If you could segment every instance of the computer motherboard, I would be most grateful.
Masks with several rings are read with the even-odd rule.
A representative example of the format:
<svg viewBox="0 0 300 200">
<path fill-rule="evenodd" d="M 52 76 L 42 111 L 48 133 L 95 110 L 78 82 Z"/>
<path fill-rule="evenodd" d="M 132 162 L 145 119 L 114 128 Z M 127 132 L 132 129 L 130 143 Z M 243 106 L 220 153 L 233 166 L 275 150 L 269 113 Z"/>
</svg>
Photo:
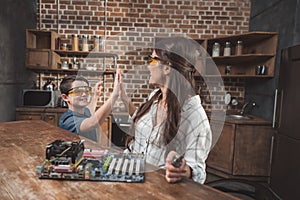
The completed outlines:
<svg viewBox="0 0 300 200">
<path fill-rule="evenodd" d="M 143 154 L 123 153 L 118 153 L 105 150 L 96 150 L 84 148 L 84 141 L 82 140 L 78 142 L 66 142 L 61 140 L 57 140 L 47 146 L 46 151 L 46 160 L 39 166 L 37 166 L 36 171 L 37 176 L 42 179 L 51 179 L 74 180 L 104 181 L 119 182 L 144 182 L 145 178 L 145 158 Z"/>
</svg>

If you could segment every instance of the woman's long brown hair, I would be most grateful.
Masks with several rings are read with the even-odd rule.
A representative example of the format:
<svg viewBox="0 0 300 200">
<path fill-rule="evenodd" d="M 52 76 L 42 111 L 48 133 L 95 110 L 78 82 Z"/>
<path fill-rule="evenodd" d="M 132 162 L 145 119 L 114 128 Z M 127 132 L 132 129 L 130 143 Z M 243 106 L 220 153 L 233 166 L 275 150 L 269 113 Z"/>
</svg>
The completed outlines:
<svg viewBox="0 0 300 200">
<path fill-rule="evenodd" d="M 190 98 L 190 97 L 195 95 L 195 86 L 193 73 L 195 72 L 194 61 L 190 61 L 195 59 L 193 50 L 197 49 L 191 49 L 191 47 L 189 39 L 183 38 L 167 38 L 169 39 L 164 39 L 156 44 L 155 51 L 158 56 L 161 60 L 161 64 L 165 64 L 169 65 L 172 69 L 170 75 L 170 80 L 167 91 L 166 95 L 167 115 L 162 137 L 162 141 L 164 145 L 169 144 L 176 135 L 179 128 L 181 112 L 181 109 L 186 99 Z M 152 98 L 140 106 L 133 121 L 131 132 L 134 136 L 134 127 L 140 118 L 150 110 L 151 106 L 155 100 L 160 100 L 162 97 L 162 93 L 159 89 L 153 96 Z M 132 137 L 127 140 L 127 144 L 132 138 Z"/>
</svg>

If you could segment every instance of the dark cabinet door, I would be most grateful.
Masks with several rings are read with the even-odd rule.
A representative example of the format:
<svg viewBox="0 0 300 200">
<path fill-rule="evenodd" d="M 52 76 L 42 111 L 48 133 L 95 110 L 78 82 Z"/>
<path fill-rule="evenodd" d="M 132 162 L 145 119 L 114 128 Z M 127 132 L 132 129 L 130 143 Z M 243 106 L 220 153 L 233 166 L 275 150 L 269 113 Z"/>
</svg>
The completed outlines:
<svg viewBox="0 0 300 200">
<path fill-rule="evenodd" d="M 271 126 L 263 126 L 255 125 L 257 126 L 249 125 L 238 125 L 236 129 L 235 142 L 234 160 L 233 165 L 233 175 L 256 176 L 270 176 L 271 152 L 272 148 L 273 136 L 274 131 Z"/>
<path fill-rule="evenodd" d="M 276 116 L 276 124 L 277 132 L 275 140 L 271 170 L 270 184 L 272 189 L 283 199 L 300 199 L 300 192 L 299 188 L 300 182 L 300 134 L 298 124 L 299 126 L 300 112 L 300 94 L 299 90 L 300 76 L 300 45 L 299 45 L 282 50 L 278 92 L 279 92 Z"/>
<path fill-rule="evenodd" d="M 271 177 L 270 185 L 273 190 L 283 199 L 300 199 L 300 192 L 299 188 L 300 184 L 300 141 L 291 138 L 281 134 L 276 134 L 275 143 L 274 147 L 275 151 L 273 152 L 274 158 L 272 162 Z"/>
<path fill-rule="evenodd" d="M 214 169 L 220 170 L 225 172 L 229 174 L 232 174 L 232 170 L 234 155 L 235 130 L 235 125 L 233 124 L 227 124 L 225 123 L 221 134 L 217 142 L 213 148 L 210 152 L 208 158 L 206 162 L 208 166 Z M 211 122 L 212 127 L 216 126 L 220 126 L 218 122 Z"/>
<path fill-rule="evenodd" d="M 296 139 L 300 140 L 300 134 L 298 128 L 300 116 L 300 94 L 299 90 L 300 78 L 300 45 L 289 48 L 282 50 L 280 71 L 278 92 L 279 92 L 277 108 L 277 128 L 280 133 Z"/>
</svg>

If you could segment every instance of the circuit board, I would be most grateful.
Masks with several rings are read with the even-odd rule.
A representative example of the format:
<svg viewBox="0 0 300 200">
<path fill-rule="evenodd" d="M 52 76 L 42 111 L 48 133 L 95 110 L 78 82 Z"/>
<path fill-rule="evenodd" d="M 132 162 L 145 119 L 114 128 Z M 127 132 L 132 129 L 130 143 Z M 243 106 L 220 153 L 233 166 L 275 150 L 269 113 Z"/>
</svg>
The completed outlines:
<svg viewBox="0 0 300 200">
<path fill-rule="evenodd" d="M 77 143 L 68 143 L 72 146 L 80 145 L 80 149 L 64 145 L 67 147 L 65 149 L 60 147 L 61 152 L 55 154 L 50 152 L 51 158 L 49 155 L 49 148 L 54 142 L 48 145 L 46 151 L 46 159 L 41 165 L 36 167 L 37 176 L 42 179 L 50 179 L 73 180 L 105 181 L 116 182 L 144 182 L 145 178 L 145 159 L 143 154 L 121 153 L 111 152 L 107 150 L 102 150 L 84 149 L 80 150 L 83 146 L 83 142 L 81 141 Z M 71 153 L 66 153 L 71 149 L 76 149 L 77 156 Z M 65 143 L 64 141 L 60 141 L 61 143 Z M 67 155 L 72 155 L 71 158 Z"/>
</svg>

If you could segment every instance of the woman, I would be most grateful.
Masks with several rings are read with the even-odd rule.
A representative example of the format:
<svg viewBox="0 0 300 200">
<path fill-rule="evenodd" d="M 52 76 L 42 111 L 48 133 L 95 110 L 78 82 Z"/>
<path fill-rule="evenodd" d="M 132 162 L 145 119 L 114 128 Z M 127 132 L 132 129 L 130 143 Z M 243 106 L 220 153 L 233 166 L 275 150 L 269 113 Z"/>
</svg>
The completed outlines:
<svg viewBox="0 0 300 200">
<path fill-rule="evenodd" d="M 196 182 L 204 183 L 206 177 L 205 166 L 205 161 L 209 152 L 211 143 L 211 131 L 206 113 L 201 105 L 201 101 L 199 96 L 195 94 L 194 87 L 194 79 L 193 75 L 196 70 L 194 66 L 197 56 L 196 46 L 191 40 L 184 38 L 171 38 L 169 39 L 163 39 L 158 42 L 149 58 L 148 68 L 150 72 L 150 76 L 149 83 L 157 88 L 150 96 L 149 100 L 138 109 L 133 117 L 132 133 L 133 137 L 128 146 L 128 150 L 132 152 L 142 153 L 146 155 L 146 161 L 157 166 L 165 166 L 166 170 L 166 180 L 169 182 L 176 182 L 185 177 L 192 178 Z M 184 155 L 181 166 L 178 169 L 171 164 L 171 160 L 176 155 Z M 124 96 L 124 91 L 120 97 Z"/>
</svg>

